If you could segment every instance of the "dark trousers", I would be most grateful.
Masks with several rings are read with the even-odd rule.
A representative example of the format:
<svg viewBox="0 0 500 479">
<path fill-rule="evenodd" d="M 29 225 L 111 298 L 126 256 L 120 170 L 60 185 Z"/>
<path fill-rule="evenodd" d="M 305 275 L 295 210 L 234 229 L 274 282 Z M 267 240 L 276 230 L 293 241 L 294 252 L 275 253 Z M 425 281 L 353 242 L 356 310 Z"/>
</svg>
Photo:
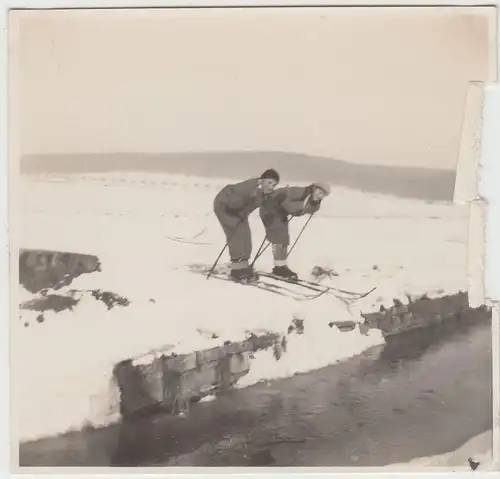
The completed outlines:
<svg viewBox="0 0 500 479">
<path fill-rule="evenodd" d="M 214 202 L 214 212 L 218 219 L 225 234 L 228 246 L 231 261 L 237 265 L 241 265 L 246 266 L 249 262 L 252 250 L 252 242 L 251 233 L 248 216 L 240 217 L 231 213 L 223 203 Z"/>
</svg>

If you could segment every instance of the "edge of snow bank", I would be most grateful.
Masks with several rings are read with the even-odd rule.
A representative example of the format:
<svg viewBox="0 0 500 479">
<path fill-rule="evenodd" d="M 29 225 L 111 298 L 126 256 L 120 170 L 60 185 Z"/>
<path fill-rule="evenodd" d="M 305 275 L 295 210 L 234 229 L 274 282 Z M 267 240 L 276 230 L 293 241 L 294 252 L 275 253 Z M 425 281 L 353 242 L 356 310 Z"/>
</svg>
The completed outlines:
<svg viewBox="0 0 500 479">
<path fill-rule="evenodd" d="M 472 469 L 469 463 L 469 459 L 479 464 L 476 470 L 477 472 L 494 471 L 492 448 L 493 437 L 492 430 L 488 430 L 481 434 L 472 438 L 464 444 L 454 451 L 444 454 L 426 457 L 416 458 L 406 463 L 396 463 L 386 466 L 391 469 L 404 470 L 408 471 L 409 466 L 413 469 L 425 469 L 427 473 L 429 468 L 440 470 L 444 468 L 448 470 L 451 468 L 454 472 L 463 471 L 471 471 Z"/>
<path fill-rule="evenodd" d="M 312 320 L 307 334 L 272 335 L 276 339 L 271 342 L 263 336 L 255 336 L 254 339 L 171 357 L 152 353 L 125 361 L 127 365 L 117 375 L 118 367 L 105 369 L 105 364 L 97 365 L 75 376 L 68 374 L 63 377 L 58 375 L 45 377 L 43 389 L 47 393 L 37 396 L 36 407 L 27 408 L 26 400 L 17 415 L 21 419 L 19 433 L 20 442 L 27 442 L 55 436 L 88 428 L 100 428 L 119 422 L 127 411 L 130 416 L 160 409 L 177 413 L 185 412 L 190 402 L 204 398 L 209 401 L 212 395 L 229 387 L 244 388 L 261 381 L 284 378 L 322 368 L 360 354 L 370 348 L 385 343 L 381 333 L 373 330 L 366 335 L 359 333 L 359 326 L 348 332 L 342 332 L 323 323 L 315 324 Z M 336 347 L 317 347 L 318 341 L 324 337 L 327 330 Z M 32 389 L 25 382 L 18 384 L 17 392 L 24 397 L 31 396 Z M 54 408 L 54 395 L 57 395 L 58 415 L 39 415 L 42 410 L 48 411 Z M 283 337 L 287 337 L 286 345 L 283 349 Z"/>
</svg>

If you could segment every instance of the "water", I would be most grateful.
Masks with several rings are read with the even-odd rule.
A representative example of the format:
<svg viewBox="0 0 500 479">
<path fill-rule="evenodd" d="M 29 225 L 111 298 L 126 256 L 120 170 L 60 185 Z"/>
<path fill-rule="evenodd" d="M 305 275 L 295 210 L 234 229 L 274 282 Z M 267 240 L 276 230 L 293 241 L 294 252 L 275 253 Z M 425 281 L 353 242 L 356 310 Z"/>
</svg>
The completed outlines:
<svg viewBox="0 0 500 479">
<path fill-rule="evenodd" d="M 416 331 L 392 338 L 382 350 L 376 348 L 357 358 L 317 371 L 232 392 L 212 402 L 196 405 L 187 417 L 158 416 L 136 420 L 95 431 L 91 430 L 25 444 L 20 449 L 21 465 L 128 466 L 378 466 L 452 451 L 472 437 L 490 428 L 492 423 L 491 344 L 490 321 L 485 320 L 476 324 Z"/>
</svg>

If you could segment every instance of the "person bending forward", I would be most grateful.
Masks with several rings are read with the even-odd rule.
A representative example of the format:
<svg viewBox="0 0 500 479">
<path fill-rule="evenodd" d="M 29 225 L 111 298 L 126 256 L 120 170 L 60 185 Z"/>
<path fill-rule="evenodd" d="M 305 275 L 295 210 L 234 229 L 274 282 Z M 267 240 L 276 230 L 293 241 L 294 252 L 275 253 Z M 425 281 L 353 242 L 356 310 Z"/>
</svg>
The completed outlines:
<svg viewBox="0 0 500 479">
<path fill-rule="evenodd" d="M 214 200 L 214 211 L 225 233 L 231 261 L 231 278 L 238 281 L 251 281 L 259 278 L 249 263 L 252 250 L 252 238 L 248 218 L 251 213 L 261 205 L 265 197 L 272 193 L 279 182 L 279 175 L 274 169 L 268 169 L 258 178 L 252 178 L 239 183 L 227 185 L 218 193 Z"/>
<path fill-rule="evenodd" d="M 292 217 L 315 213 L 320 209 L 321 201 L 330 194 L 330 188 L 328 184 L 321 182 L 317 182 L 307 187 L 286 187 L 277 189 L 262 202 L 260 209 L 260 215 L 266 231 L 266 236 L 268 240 L 272 245 L 274 260 L 273 274 L 282 277 L 293 280 L 298 279 L 298 275 L 287 266 L 288 248 L 290 243 L 289 228 L 288 222 Z"/>
</svg>

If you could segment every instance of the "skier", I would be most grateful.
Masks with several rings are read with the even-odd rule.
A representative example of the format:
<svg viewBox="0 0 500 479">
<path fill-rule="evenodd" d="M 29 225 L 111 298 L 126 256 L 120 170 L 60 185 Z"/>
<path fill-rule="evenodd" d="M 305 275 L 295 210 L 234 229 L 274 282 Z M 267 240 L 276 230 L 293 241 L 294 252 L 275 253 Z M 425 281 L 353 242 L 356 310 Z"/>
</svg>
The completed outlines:
<svg viewBox="0 0 500 479">
<path fill-rule="evenodd" d="M 252 248 L 251 232 L 248 220 L 249 215 L 262 204 L 264 198 L 272 193 L 280 180 L 278 172 L 273 169 L 268 169 L 258 178 L 252 178 L 239 183 L 227 185 L 218 193 L 214 200 L 214 211 L 226 236 L 231 262 L 231 278 L 238 281 L 252 281 L 257 280 L 258 276 L 249 264 Z"/>
<path fill-rule="evenodd" d="M 319 210 L 322 200 L 331 193 L 330 186 L 323 182 L 317 182 L 306 187 L 286 187 L 277 189 L 265 199 L 260 208 L 260 215 L 266 231 L 266 236 L 268 240 L 272 245 L 274 260 L 273 274 L 288 279 L 294 280 L 298 279 L 298 275 L 287 266 L 288 247 L 290 243 L 289 230 L 289 217 L 300 216 L 308 214 L 312 215 Z"/>
</svg>

